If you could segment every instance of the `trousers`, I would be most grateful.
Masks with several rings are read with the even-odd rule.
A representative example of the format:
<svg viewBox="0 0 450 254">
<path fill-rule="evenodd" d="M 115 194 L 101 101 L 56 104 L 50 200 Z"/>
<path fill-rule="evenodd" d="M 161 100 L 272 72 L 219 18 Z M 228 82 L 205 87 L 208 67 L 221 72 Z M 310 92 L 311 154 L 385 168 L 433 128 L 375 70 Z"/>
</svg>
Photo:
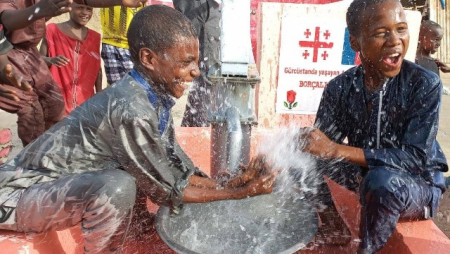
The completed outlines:
<svg viewBox="0 0 450 254">
<path fill-rule="evenodd" d="M 336 182 L 350 190 L 359 193 L 361 205 L 360 240 L 361 238 L 360 249 L 365 249 L 365 253 L 374 253 L 382 249 L 395 229 L 398 221 L 405 220 L 417 220 L 424 219 L 425 207 L 431 207 L 433 195 L 440 196 L 441 192 L 439 188 L 431 186 L 419 175 L 414 175 L 405 170 L 403 171 L 394 170 L 386 167 L 378 167 L 363 171 L 362 168 L 346 162 L 329 163 L 322 161 L 318 161 L 320 175 L 326 175 Z M 322 205 L 328 206 L 333 204 L 330 191 L 325 182 L 321 181 L 318 185 L 318 194 L 311 198 L 312 202 L 319 206 Z"/>
<path fill-rule="evenodd" d="M 39 233 L 52 230 L 60 230 L 68 228 L 80 223 L 85 244 L 84 249 L 85 253 L 120 253 L 129 227 L 136 196 L 135 178 L 124 171 L 119 169 L 88 172 L 64 177 L 51 182 L 36 184 L 28 188 L 23 194 L 16 207 L 16 218 L 17 228 L 19 232 Z"/>
<path fill-rule="evenodd" d="M 420 220 L 425 218 L 425 207 L 430 207 L 432 202 L 433 192 L 442 192 L 439 188 L 430 186 L 420 175 L 413 175 L 408 172 L 400 172 L 381 167 L 379 168 L 371 169 L 363 179 L 360 188 L 360 199 L 362 206 L 361 212 L 360 233 L 360 249 L 365 250 L 365 253 L 374 253 L 380 250 L 384 246 L 395 229 L 398 221 L 403 220 L 407 221 Z"/>
</svg>

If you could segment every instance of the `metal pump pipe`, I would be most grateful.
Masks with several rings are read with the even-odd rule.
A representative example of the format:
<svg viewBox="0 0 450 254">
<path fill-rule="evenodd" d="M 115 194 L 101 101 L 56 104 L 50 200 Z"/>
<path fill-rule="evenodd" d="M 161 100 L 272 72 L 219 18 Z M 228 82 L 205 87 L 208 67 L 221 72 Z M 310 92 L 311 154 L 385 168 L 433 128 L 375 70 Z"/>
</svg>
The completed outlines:
<svg viewBox="0 0 450 254">
<path fill-rule="evenodd" d="M 239 164 L 248 164 L 250 157 L 250 141 L 252 125 L 256 125 L 255 100 L 255 86 L 259 79 L 251 48 L 250 31 L 250 0 L 222 0 L 221 14 L 220 63 L 209 70 L 208 77 L 212 84 L 211 93 L 211 107 L 209 115 L 212 128 L 211 143 L 211 175 L 215 177 L 220 170 L 227 170 L 234 174 L 239 168 Z"/>
</svg>

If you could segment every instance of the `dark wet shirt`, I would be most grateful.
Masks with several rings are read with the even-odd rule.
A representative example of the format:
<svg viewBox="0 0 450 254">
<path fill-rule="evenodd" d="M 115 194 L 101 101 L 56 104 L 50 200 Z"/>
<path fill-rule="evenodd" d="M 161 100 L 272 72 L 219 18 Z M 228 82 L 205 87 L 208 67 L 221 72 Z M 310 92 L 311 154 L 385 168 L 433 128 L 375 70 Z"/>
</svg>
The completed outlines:
<svg viewBox="0 0 450 254">
<path fill-rule="evenodd" d="M 416 63 L 424 68 L 434 72 L 435 73 L 439 76 L 440 76 L 439 68 L 434 59 L 427 58 L 420 55 L 417 55 L 415 61 Z"/>
<path fill-rule="evenodd" d="M 91 171 L 100 171 L 106 169 L 124 170 L 136 178 L 136 186 L 155 203 L 171 207 L 176 212 L 182 202 L 184 189 L 188 184 L 188 178 L 193 174 L 205 176 L 202 172 L 197 169 L 178 144 L 174 135 L 173 121 L 170 113 L 167 126 L 161 135 L 159 129 L 159 113 L 150 102 L 146 92 L 137 81 L 127 74 L 123 79 L 92 97 L 26 147 L 13 159 L 0 167 L 0 205 L 8 203 L 8 207 L 16 207 L 18 192 L 36 183 L 52 181 L 61 177 Z"/>
<path fill-rule="evenodd" d="M 352 68 L 329 82 L 323 94 L 316 119 L 316 126 L 334 141 L 341 144 L 347 139 L 349 146 L 362 148 L 369 168 L 386 167 L 394 170 L 407 171 L 413 174 L 419 174 L 431 184 L 445 190 L 442 172 L 448 171 L 447 161 L 436 139 L 441 99 L 442 84 L 438 76 L 431 72 L 409 61 L 404 61 L 400 73 L 387 81 L 385 87 L 376 91 L 372 94 L 367 91 L 363 83 L 363 72 L 362 65 Z"/>
</svg>

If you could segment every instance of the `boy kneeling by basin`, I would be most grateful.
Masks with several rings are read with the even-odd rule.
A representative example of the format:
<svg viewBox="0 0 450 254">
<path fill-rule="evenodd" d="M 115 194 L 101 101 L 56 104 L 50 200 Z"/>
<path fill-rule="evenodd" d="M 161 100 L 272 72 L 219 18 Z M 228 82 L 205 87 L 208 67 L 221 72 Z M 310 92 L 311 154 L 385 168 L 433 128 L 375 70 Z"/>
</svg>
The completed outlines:
<svg viewBox="0 0 450 254">
<path fill-rule="evenodd" d="M 69 115 L 26 147 L 21 153 L 0 168 L 0 197 L 2 208 L 0 228 L 23 232 L 42 232 L 67 228 L 80 223 L 85 241 L 85 253 L 119 253 L 129 227 L 132 214 L 140 214 L 132 223 L 146 223 L 141 219 L 150 217 L 143 204 L 135 201 L 147 196 L 155 203 L 170 207 L 175 214 L 183 203 L 194 202 L 206 202 L 229 199 L 239 199 L 271 192 L 275 174 L 262 174 L 255 162 L 241 175 L 226 182 L 218 182 L 209 178 L 196 168 L 179 146 L 174 136 L 173 122 L 170 111 L 175 102 L 172 97 L 179 98 L 183 93 L 187 84 L 200 75 L 198 64 L 198 42 L 197 35 L 190 22 L 183 14 L 167 6 L 153 5 L 144 8 L 137 13 L 130 25 L 128 35 L 131 55 L 135 68 L 121 80 L 94 96 L 78 107 Z"/>
</svg>

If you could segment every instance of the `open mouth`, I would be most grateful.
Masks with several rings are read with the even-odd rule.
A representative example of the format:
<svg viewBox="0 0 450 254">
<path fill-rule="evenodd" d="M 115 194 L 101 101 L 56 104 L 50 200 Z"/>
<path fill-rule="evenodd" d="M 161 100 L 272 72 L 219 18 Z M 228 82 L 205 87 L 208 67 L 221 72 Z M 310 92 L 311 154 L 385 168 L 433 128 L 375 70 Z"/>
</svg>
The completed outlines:
<svg viewBox="0 0 450 254">
<path fill-rule="evenodd" d="M 401 56 L 399 53 L 394 53 L 382 58 L 384 59 L 381 60 L 387 65 L 392 68 L 394 68 L 398 66 L 400 64 Z"/>
</svg>

